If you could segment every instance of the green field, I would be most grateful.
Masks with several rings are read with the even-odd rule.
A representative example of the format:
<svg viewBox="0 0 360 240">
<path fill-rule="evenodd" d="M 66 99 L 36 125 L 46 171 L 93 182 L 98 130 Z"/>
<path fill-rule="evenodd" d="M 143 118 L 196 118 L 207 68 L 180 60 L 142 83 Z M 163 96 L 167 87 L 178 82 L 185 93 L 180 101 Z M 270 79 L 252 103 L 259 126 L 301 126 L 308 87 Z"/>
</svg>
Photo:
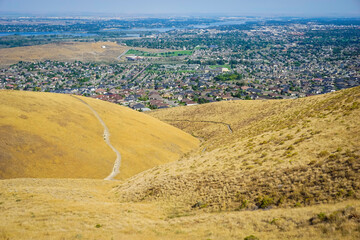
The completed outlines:
<svg viewBox="0 0 360 240">
<path fill-rule="evenodd" d="M 221 68 L 228 68 L 230 71 L 231 69 L 230 65 L 211 65 L 208 67 L 212 69 Z"/>
<path fill-rule="evenodd" d="M 182 51 L 177 51 L 169 52 L 161 53 L 158 55 L 163 56 L 170 56 L 168 57 L 175 56 L 191 55 L 193 54 L 193 51 L 191 50 L 184 50 Z"/>
<path fill-rule="evenodd" d="M 136 50 L 134 49 L 130 49 L 126 54 L 126 55 L 130 55 L 145 56 L 157 56 L 157 53 L 151 53 L 143 51 Z"/>
</svg>

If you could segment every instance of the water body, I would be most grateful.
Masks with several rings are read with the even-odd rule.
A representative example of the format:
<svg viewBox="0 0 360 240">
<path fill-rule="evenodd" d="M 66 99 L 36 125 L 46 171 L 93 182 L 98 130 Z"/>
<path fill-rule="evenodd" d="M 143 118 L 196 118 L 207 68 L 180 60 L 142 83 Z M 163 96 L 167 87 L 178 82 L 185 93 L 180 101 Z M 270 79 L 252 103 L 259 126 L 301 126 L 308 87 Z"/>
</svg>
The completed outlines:
<svg viewBox="0 0 360 240">
<path fill-rule="evenodd" d="M 132 28 L 130 29 L 107 29 L 102 31 L 107 32 L 151 32 L 165 32 L 173 30 L 179 29 L 181 28 Z"/>
<path fill-rule="evenodd" d="M 240 25 L 246 23 L 246 21 L 225 21 L 223 22 L 216 22 L 208 24 L 198 25 L 190 25 L 186 27 L 182 27 L 162 28 L 141 28 L 121 29 L 108 29 L 102 31 L 117 32 L 158 32 L 162 33 L 175 30 L 195 29 L 203 29 L 211 27 L 221 26 L 232 25 Z"/>
<path fill-rule="evenodd" d="M 242 21 L 244 20 L 240 21 L 232 21 L 216 22 L 212 23 L 203 25 L 195 25 L 194 28 L 198 28 L 203 29 L 201 28 L 215 27 L 219 26 L 234 25 L 241 25 L 246 23 L 246 21 Z"/>
<path fill-rule="evenodd" d="M 22 36 L 46 36 L 51 35 L 70 36 L 76 36 L 83 37 L 94 36 L 98 36 L 98 34 L 92 33 L 82 33 L 64 32 L 0 32 L 0 37 L 7 36 L 13 36 L 17 35 Z M 125 36 L 130 37 L 140 37 L 140 34 L 134 33 L 130 33 L 130 30 L 129 33 L 126 33 Z M 123 31 L 118 31 L 121 32 Z"/>
<path fill-rule="evenodd" d="M 72 32 L 0 32 L 0 36 L 11 36 L 15 35 L 26 36 L 33 36 L 50 35 L 63 35 L 80 36 L 95 36 L 96 34 L 87 33 L 83 33 L 79 32 L 78 33 Z"/>
<path fill-rule="evenodd" d="M 208 24 L 200 25 L 190 25 L 186 27 L 159 28 L 142 28 L 120 29 L 107 29 L 102 32 L 125 32 L 127 37 L 140 37 L 139 32 L 157 32 L 162 33 L 175 30 L 196 29 L 203 29 L 211 27 L 230 25 L 240 25 L 245 23 L 247 21 L 224 21 L 222 22 L 216 22 Z M 0 37 L 5 36 L 11 36 L 15 35 L 24 36 L 31 36 L 52 35 L 65 35 L 85 37 L 90 36 L 97 36 L 98 34 L 79 32 L 0 32 Z"/>
</svg>

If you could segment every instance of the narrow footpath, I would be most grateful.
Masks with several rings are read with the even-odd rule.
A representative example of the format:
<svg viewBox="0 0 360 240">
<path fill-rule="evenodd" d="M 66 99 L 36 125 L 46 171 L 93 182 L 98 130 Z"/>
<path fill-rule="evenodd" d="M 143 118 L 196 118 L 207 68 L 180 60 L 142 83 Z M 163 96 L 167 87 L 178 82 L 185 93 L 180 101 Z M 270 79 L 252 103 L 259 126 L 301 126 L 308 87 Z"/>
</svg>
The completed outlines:
<svg viewBox="0 0 360 240">
<path fill-rule="evenodd" d="M 184 120 L 176 120 L 164 119 L 160 119 L 161 121 L 174 122 L 191 122 L 206 123 L 221 124 L 226 126 L 229 131 L 230 134 L 234 133 L 233 132 L 232 128 L 231 128 L 230 124 L 224 122 L 208 121 L 205 120 L 203 121 L 198 120 L 200 121 Z"/>
<path fill-rule="evenodd" d="M 116 158 L 113 169 L 109 176 L 108 176 L 103 180 L 113 180 L 114 177 L 120 173 L 120 170 L 119 170 L 121 163 L 121 155 L 117 149 L 111 144 L 110 139 L 110 133 L 108 128 L 97 112 L 86 102 L 79 98 L 75 96 L 71 95 L 74 99 L 75 98 L 80 101 L 88 107 L 93 113 L 102 125 L 104 129 L 104 135 L 103 133 L 104 140 L 109 147 L 115 152 L 117 157 Z"/>
</svg>

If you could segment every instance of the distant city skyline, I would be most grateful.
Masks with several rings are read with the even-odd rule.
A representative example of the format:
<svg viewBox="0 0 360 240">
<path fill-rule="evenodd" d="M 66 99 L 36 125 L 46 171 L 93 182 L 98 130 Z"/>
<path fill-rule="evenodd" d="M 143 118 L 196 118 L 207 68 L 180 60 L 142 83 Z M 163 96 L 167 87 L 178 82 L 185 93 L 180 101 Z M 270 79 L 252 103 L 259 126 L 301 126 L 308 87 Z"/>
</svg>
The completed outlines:
<svg viewBox="0 0 360 240">
<path fill-rule="evenodd" d="M 250 1 L 240 0 L 184 0 L 180 1 L 162 0 L 133 0 L 129 1 L 115 0 L 37 0 L 0 0 L 0 9 L 1 13 L 15 13 L 51 15 L 52 14 L 97 14 L 121 15 L 142 14 L 147 14 L 178 15 L 182 14 L 193 15 L 207 15 L 221 14 L 230 15 L 269 16 L 307 16 L 360 17 L 360 0 L 271 0 L 254 0 Z"/>
</svg>

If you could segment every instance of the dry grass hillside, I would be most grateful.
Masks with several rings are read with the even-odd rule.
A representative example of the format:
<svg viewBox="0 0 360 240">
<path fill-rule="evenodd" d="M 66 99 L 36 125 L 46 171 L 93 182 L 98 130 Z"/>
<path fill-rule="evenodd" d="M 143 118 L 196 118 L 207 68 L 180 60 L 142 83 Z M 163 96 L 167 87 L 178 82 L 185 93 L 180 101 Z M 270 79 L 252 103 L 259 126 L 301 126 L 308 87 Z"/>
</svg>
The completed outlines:
<svg viewBox="0 0 360 240">
<path fill-rule="evenodd" d="M 10 65 L 22 61 L 26 62 L 33 61 L 52 60 L 65 61 L 73 61 L 77 60 L 82 61 L 114 61 L 123 52 L 128 49 L 128 47 L 119 45 L 113 42 L 64 42 L 62 43 L 49 44 L 32 46 L 9 48 L 0 49 L 0 66 Z M 106 48 L 102 48 L 102 46 L 106 46 Z"/>
<path fill-rule="evenodd" d="M 179 209 L 181 214 L 187 214 L 194 211 L 253 210 L 258 209 L 300 207 L 323 203 L 331 203 L 360 198 L 360 87 L 328 94 L 301 99 L 278 101 L 246 101 L 224 102 L 157 111 L 150 114 L 203 139 L 202 145 L 198 152 L 189 155 L 179 161 L 157 167 L 137 175 L 127 181 L 118 188 L 120 201 L 154 201 L 165 200 Z M 225 125 L 200 121 L 224 122 L 231 125 L 233 132 L 231 134 Z"/>
<path fill-rule="evenodd" d="M 248 236 L 253 235 L 260 239 L 359 239 L 360 202 L 353 200 L 335 204 L 326 204 L 288 209 L 272 209 L 265 211 L 226 211 L 210 213 L 198 210 L 183 214 L 176 208 L 163 201 L 155 202 L 119 202 L 115 190 L 120 182 L 114 181 L 79 179 L 11 179 L 0 181 L 0 239 L 60 239 L 89 239 L 120 240 L 124 239 L 135 240 L 168 239 L 183 240 L 181 239 L 242 240 Z"/>
<path fill-rule="evenodd" d="M 208 239 L 215 240 L 238 239 L 360 239 L 359 123 L 360 117 L 360 87 L 326 95 L 287 101 L 249 101 L 225 102 L 157 111 L 149 113 L 201 138 L 201 147 L 185 155 L 178 161 L 157 166 L 122 181 L 112 181 L 81 179 L 9 179 L 0 180 L 0 239 L 164 239 Z M 0 112 L 1 136 L 0 149 L 1 163 L 12 156 L 20 156 L 20 163 L 13 169 L 20 168 L 31 159 L 44 159 L 29 170 L 44 173 L 43 164 L 50 167 L 69 166 L 68 172 L 83 165 L 74 165 L 78 159 L 92 159 L 92 168 L 99 172 L 107 157 L 96 162 L 96 156 L 104 157 L 115 153 L 104 151 L 101 126 L 86 106 L 67 95 L 12 92 L 0 92 L 1 105 Z M 134 154 L 142 153 L 141 159 L 152 161 L 154 156 L 159 159 L 164 155 L 176 158 L 180 155 L 179 148 L 185 152 L 198 143 L 191 136 L 145 115 L 104 102 L 82 98 L 95 108 L 108 126 L 111 133 L 111 140 L 124 156 L 122 172 L 133 166 Z M 160 150 L 156 156 L 153 150 L 146 151 L 149 147 Z M 75 153 L 64 151 L 72 146 Z M 224 123 L 231 125 L 232 133 Z M 50 162 L 47 154 L 53 154 Z"/>
<path fill-rule="evenodd" d="M 87 62 L 101 61 L 108 62 L 117 61 L 117 58 L 123 53 L 131 47 L 119 45 L 114 42 L 62 42 L 60 43 L 48 44 L 31 46 L 0 49 L 0 66 L 5 66 L 17 63 L 20 61 L 28 62 L 35 61 L 51 60 L 64 61 L 75 61 L 75 60 Z M 133 48 L 141 51 L 152 52 L 164 52 L 168 50 L 141 48 Z M 126 57 L 121 57 L 123 61 Z M 105 49 L 101 47 L 105 45 Z"/>
<path fill-rule="evenodd" d="M 104 141 L 103 136 L 104 129 L 93 113 L 85 104 L 69 95 L 46 93 L 11 91 L 0 91 L 0 178 L 17 178 L 21 177 L 52 178 L 104 178 L 109 175 L 113 167 L 116 155 Z M 89 98 L 81 98 L 97 111 L 109 129 L 111 143 L 122 154 L 122 162 L 118 179 L 125 179 L 154 166 L 176 160 L 185 153 L 197 147 L 198 140 L 190 135 L 147 115 L 113 104 Z"/>
</svg>

